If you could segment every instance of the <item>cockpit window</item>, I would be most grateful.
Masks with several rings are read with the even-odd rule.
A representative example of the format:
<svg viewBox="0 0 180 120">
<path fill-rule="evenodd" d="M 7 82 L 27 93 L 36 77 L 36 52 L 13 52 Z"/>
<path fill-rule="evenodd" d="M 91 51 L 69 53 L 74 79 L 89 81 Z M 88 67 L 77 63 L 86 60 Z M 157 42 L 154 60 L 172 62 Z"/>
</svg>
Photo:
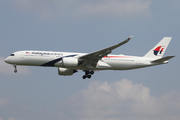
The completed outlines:
<svg viewBox="0 0 180 120">
<path fill-rule="evenodd" d="M 16 56 L 13 54 L 9 55 L 12 56 Z"/>
</svg>

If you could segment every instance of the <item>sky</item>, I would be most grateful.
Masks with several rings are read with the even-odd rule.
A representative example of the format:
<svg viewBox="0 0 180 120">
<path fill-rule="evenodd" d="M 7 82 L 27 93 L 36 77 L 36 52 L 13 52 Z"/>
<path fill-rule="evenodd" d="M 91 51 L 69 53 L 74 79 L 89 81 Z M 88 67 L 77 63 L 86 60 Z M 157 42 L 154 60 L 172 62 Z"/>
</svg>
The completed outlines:
<svg viewBox="0 0 180 120">
<path fill-rule="evenodd" d="M 0 0 L 0 94 L 0 120 L 93 120 L 159 120 L 180 120 L 180 78 L 179 74 L 180 68 L 179 46 L 180 16 L 179 0 L 92 0 L 90 1 L 78 0 Z M 121 54 L 139 56 L 143 56 L 152 48 L 164 37 L 173 37 L 164 56 L 175 55 L 176 57 L 170 60 L 168 64 L 139 69 L 124 71 L 98 71 L 93 75 L 91 79 L 82 79 L 84 72 L 80 71 L 72 76 L 58 76 L 58 68 L 46 67 L 17 66 L 18 74 L 13 72 L 14 68 L 10 65 L 5 63 L 4 59 L 14 52 L 22 50 L 34 50 L 90 53 L 118 43 L 132 35 L 135 35 L 128 43 L 114 50 L 111 54 Z"/>
</svg>

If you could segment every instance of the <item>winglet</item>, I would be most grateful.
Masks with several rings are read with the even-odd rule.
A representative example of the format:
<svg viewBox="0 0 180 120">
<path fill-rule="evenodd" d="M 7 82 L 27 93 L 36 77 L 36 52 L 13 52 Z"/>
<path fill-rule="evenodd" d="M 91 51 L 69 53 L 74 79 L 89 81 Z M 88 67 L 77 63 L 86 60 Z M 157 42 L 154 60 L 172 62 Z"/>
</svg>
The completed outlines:
<svg viewBox="0 0 180 120">
<path fill-rule="evenodd" d="M 129 40 L 133 37 L 135 37 L 133 35 L 129 37 L 128 40 Z"/>
<path fill-rule="evenodd" d="M 122 42 L 125 43 L 129 42 L 129 41 L 133 36 L 134 35 L 131 36 Z"/>
</svg>

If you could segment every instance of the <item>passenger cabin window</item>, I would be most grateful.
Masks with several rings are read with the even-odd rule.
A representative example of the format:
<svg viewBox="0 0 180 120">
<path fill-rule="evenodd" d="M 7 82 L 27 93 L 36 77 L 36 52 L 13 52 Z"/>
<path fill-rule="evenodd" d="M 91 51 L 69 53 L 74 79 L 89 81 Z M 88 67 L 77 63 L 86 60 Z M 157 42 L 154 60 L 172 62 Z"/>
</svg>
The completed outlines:
<svg viewBox="0 0 180 120">
<path fill-rule="evenodd" d="M 9 55 L 12 56 L 16 56 L 13 54 Z"/>
</svg>

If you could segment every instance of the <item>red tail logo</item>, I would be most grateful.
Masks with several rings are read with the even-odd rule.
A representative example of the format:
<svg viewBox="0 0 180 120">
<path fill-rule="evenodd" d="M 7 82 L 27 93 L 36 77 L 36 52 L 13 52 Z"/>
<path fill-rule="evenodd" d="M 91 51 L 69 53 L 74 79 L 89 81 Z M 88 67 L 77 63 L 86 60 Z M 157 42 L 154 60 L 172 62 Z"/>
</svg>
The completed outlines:
<svg viewBox="0 0 180 120">
<path fill-rule="evenodd" d="M 159 54 L 157 53 L 162 54 L 163 51 L 165 47 L 163 46 L 158 46 L 154 51 L 154 55 L 158 55 Z"/>
</svg>

